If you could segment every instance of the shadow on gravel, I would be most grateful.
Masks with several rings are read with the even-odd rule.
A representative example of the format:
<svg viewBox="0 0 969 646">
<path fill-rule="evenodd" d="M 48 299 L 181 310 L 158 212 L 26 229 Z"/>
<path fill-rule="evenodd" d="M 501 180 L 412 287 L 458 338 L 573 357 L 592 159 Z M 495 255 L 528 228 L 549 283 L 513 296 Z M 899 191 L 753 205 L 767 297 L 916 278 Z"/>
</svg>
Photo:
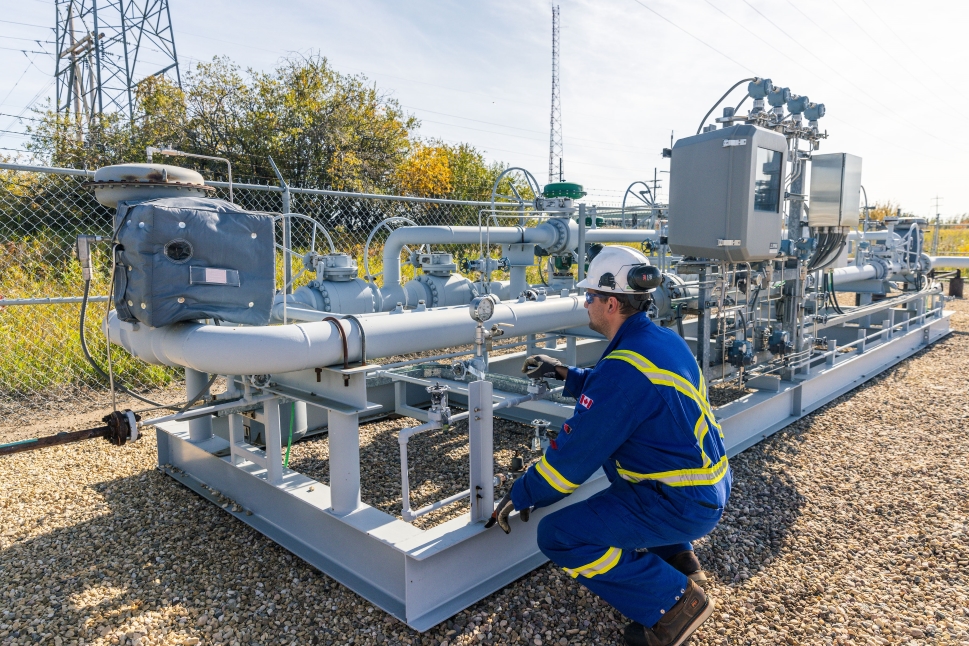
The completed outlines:
<svg viewBox="0 0 969 646">
<path fill-rule="evenodd" d="M 103 482 L 91 487 L 105 499 L 96 517 L 31 538 L 18 540 L 0 551 L 0 624 L 7 624 L 8 635 L 0 639 L 27 637 L 35 643 L 45 636 L 89 640 L 121 633 L 120 644 L 133 643 L 133 634 L 152 614 L 156 636 L 161 625 L 167 633 L 200 635 L 203 643 L 210 643 L 220 624 L 214 620 L 200 626 L 198 616 L 229 617 L 243 602 L 256 608 L 290 585 L 294 577 L 314 580 L 319 590 L 324 587 L 325 577 L 209 502 L 155 470 L 134 476 Z M 272 620 L 273 603 L 264 603 L 256 615 Z M 286 600 L 278 602 L 280 612 L 288 606 Z"/>
</svg>

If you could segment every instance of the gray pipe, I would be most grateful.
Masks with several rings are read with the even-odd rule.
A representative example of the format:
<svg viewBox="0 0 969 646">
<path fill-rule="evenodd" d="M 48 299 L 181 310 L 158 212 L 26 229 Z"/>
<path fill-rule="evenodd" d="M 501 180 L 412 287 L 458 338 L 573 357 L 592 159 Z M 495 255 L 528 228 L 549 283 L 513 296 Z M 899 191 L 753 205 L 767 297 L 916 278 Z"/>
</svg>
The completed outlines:
<svg viewBox="0 0 969 646">
<path fill-rule="evenodd" d="M 404 246 L 423 244 L 477 244 L 484 234 L 484 230 L 478 227 L 466 226 L 410 226 L 397 229 L 391 233 L 385 243 L 383 254 L 383 285 L 381 289 L 382 309 L 390 309 L 394 304 L 405 300 L 401 286 L 400 253 Z M 533 244 L 548 247 L 559 242 L 560 231 L 551 224 L 544 222 L 535 228 L 513 227 L 491 227 L 488 234 L 491 244 Z M 586 231 L 586 242 L 641 242 L 647 239 L 658 239 L 658 232 L 654 230 L 634 230 L 596 229 Z M 574 240 L 569 240 L 563 247 L 575 248 Z M 573 222 L 569 229 L 571 238 Z M 512 293 L 512 297 L 516 297 L 518 293 Z"/>
<path fill-rule="evenodd" d="M 470 226 L 414 226 L 397 228 L 386 240 L 383 253 L 383 289 L 392 293 L 394 286 L 399 286 L 401 281 L 400 266 L 400 253 L 404 246 L 422 244 L 477 244 L 484 234 L 484 229 Z M 492 227 L 489 231 L 490 242 L 494 244 L 519 244 L 526 243 L 544 245 L 552 244 L 556 238 L 556 230 L 550 225 L 544 223 L 535 228 L 511 227 Z"/>
<path fill-rule="evenodd" d="M 107 324 L 110 341 L 122 346 L 135 356 L 149 363 L 173 366 L 183 366 L 208 373 L 245 375 L 283 373 L 343 363 L 342 342 L 332 322 L 316 322 L 278 326 L 221 326 L 186 323 L 157 328 L 121 322 L 112 310 Z M 366 335 L 368 359 L 467 345 L 474 341 L 476 324 L 470 317 L 466 306 L 396 314 L 359 315 L 360 327 L 347 320 L 342 322 L 348 341 L 350 361 L 360 361 L 361 326 Z M 552 297 L 545 300 L 498 304 L 489 324 L 508 324 L 507 333 L 516 336 L 539 333 L 588 325 L 588 314 L 578 297 Z"/>
<path fill-rule="evenodd" d="M 935 268 L 942 267 L 960 269 L 969 269 L 969 256 L 935 256 L 930 257 L 931 263 L 931 268 Z"/>
</svg>

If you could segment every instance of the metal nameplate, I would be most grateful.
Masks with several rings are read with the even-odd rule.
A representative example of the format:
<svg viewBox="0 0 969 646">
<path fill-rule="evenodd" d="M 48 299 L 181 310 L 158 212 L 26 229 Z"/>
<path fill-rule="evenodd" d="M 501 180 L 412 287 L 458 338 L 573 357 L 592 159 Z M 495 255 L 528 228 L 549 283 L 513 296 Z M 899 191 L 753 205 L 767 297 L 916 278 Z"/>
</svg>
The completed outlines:
<svg viewBox="0 0 969 646">
<path fill-rule="evenodd" d="M 723 142 L 723 147 L 738 146 L 745 146 L 748 140 L 745 139 L 724 139 Z"/>
<path fill-rule="evenodd" d="M 737 246 L 741 246 L 741 240 L 718 239 L 717 244 L 718 246 L 722 247 Z"/>
</svg>

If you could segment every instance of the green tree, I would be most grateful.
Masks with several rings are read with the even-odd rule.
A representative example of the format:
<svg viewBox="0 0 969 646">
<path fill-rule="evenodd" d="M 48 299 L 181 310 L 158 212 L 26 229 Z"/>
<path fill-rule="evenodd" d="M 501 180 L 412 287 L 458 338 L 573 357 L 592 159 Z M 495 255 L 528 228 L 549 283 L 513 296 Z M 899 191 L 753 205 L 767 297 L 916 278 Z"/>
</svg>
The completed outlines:
<svg viewBox="0 0 969 646">
<path fill-rule="evenodd" d="M 112 113 L 91 124 L 83 141 L 78 136 L 79 129 L 72 117 L 45 111 L 39 124 L 31 128 L 30 152 L 47 163 L 90 168 L 108 164 L 144 160 L 146 146 L 165 144 L 185 151 L 229 158 L 240 179 L 274 179 L 267 157 L 272 156 L 293 185 L 347 190 L 372 191 L 386 187 L 411 148 L 410 134 L 419 124 L 415 117 L 405 114 L 396 101 L 387 97 L 362 76 L 339 75 L 323 56 L 286 58 L 273 72 L 243 71 L 225 57 L 199 64 L 185 76 L 184 92 L 165 78 L 151 78 L 138 87 L 136 113 L 129 123 Z M 216 164 L 202 166 L 209 176 L 225 172 Z"/>
</svg>

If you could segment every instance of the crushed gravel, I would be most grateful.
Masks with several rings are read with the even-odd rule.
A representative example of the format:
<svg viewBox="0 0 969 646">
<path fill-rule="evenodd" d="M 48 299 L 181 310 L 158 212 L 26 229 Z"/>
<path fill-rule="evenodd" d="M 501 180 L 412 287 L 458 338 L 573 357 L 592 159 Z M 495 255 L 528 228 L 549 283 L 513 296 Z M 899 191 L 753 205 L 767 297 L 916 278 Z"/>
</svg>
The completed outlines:
<svg viewBox="0 0 969 646">
<path fill-rule="evenodd" d="M 414 436 L 408 443 L 409 480 L 411 509 L 415 510 L 468 489 L 470 476 L 467 421 L 458 421 L 447 430 L 432 431 Z M 400 430 L 421 424 L 418 420 L 405 417 L 362 425 L 360 429 L 361 469 L 367 471 L 361 481 L 361 498 L 365 502 L 401 520 L 402 499 L 398 434 Z M 495 488 L 496 501 L 505 494 L 512 484 L 511 460 L 518 453 L 527 464 L 541 456 L 541 451 L 531 451 L 533 427 L 495 418 L 494 425 L 495 473 L 507 476 L 505 482 Z M 320 435 L 294 445 L 291 451 L 290 468 L 307 475 L 325 484 L 329 482 L 328 459 L 328 436 Z M 419 517 L 413 524 L 423 530 L 470 512 L 470 501 L 462 501 Z M 456 414 L 460 409 L 452 408 Z"/>
<path fill-rule="evenodd" d="M 119 449 L 98 440 L 0 458 L 0 644 L 380 644 L 616 644 L 626 619 L 547 564 L 422 635 L 415 632 L 155 470 L 155 444 L 152 436 Z M 689 643 L 694 644 L 969 644 L 969 468 L 969 385 L 969 302 L 952 301 L 954 334 L 733 459 L 735 490 L 721 526 L 696 546 L 711 577 L 718 610 Z M 370 444 L 393 440 L 395 419 L 362 432 Z M 321 440 L 299 444 L 293 452 L 301 465 L 320 459 Z M 397 470 L 395 455 L 385 468 Z"/>
</svg>

